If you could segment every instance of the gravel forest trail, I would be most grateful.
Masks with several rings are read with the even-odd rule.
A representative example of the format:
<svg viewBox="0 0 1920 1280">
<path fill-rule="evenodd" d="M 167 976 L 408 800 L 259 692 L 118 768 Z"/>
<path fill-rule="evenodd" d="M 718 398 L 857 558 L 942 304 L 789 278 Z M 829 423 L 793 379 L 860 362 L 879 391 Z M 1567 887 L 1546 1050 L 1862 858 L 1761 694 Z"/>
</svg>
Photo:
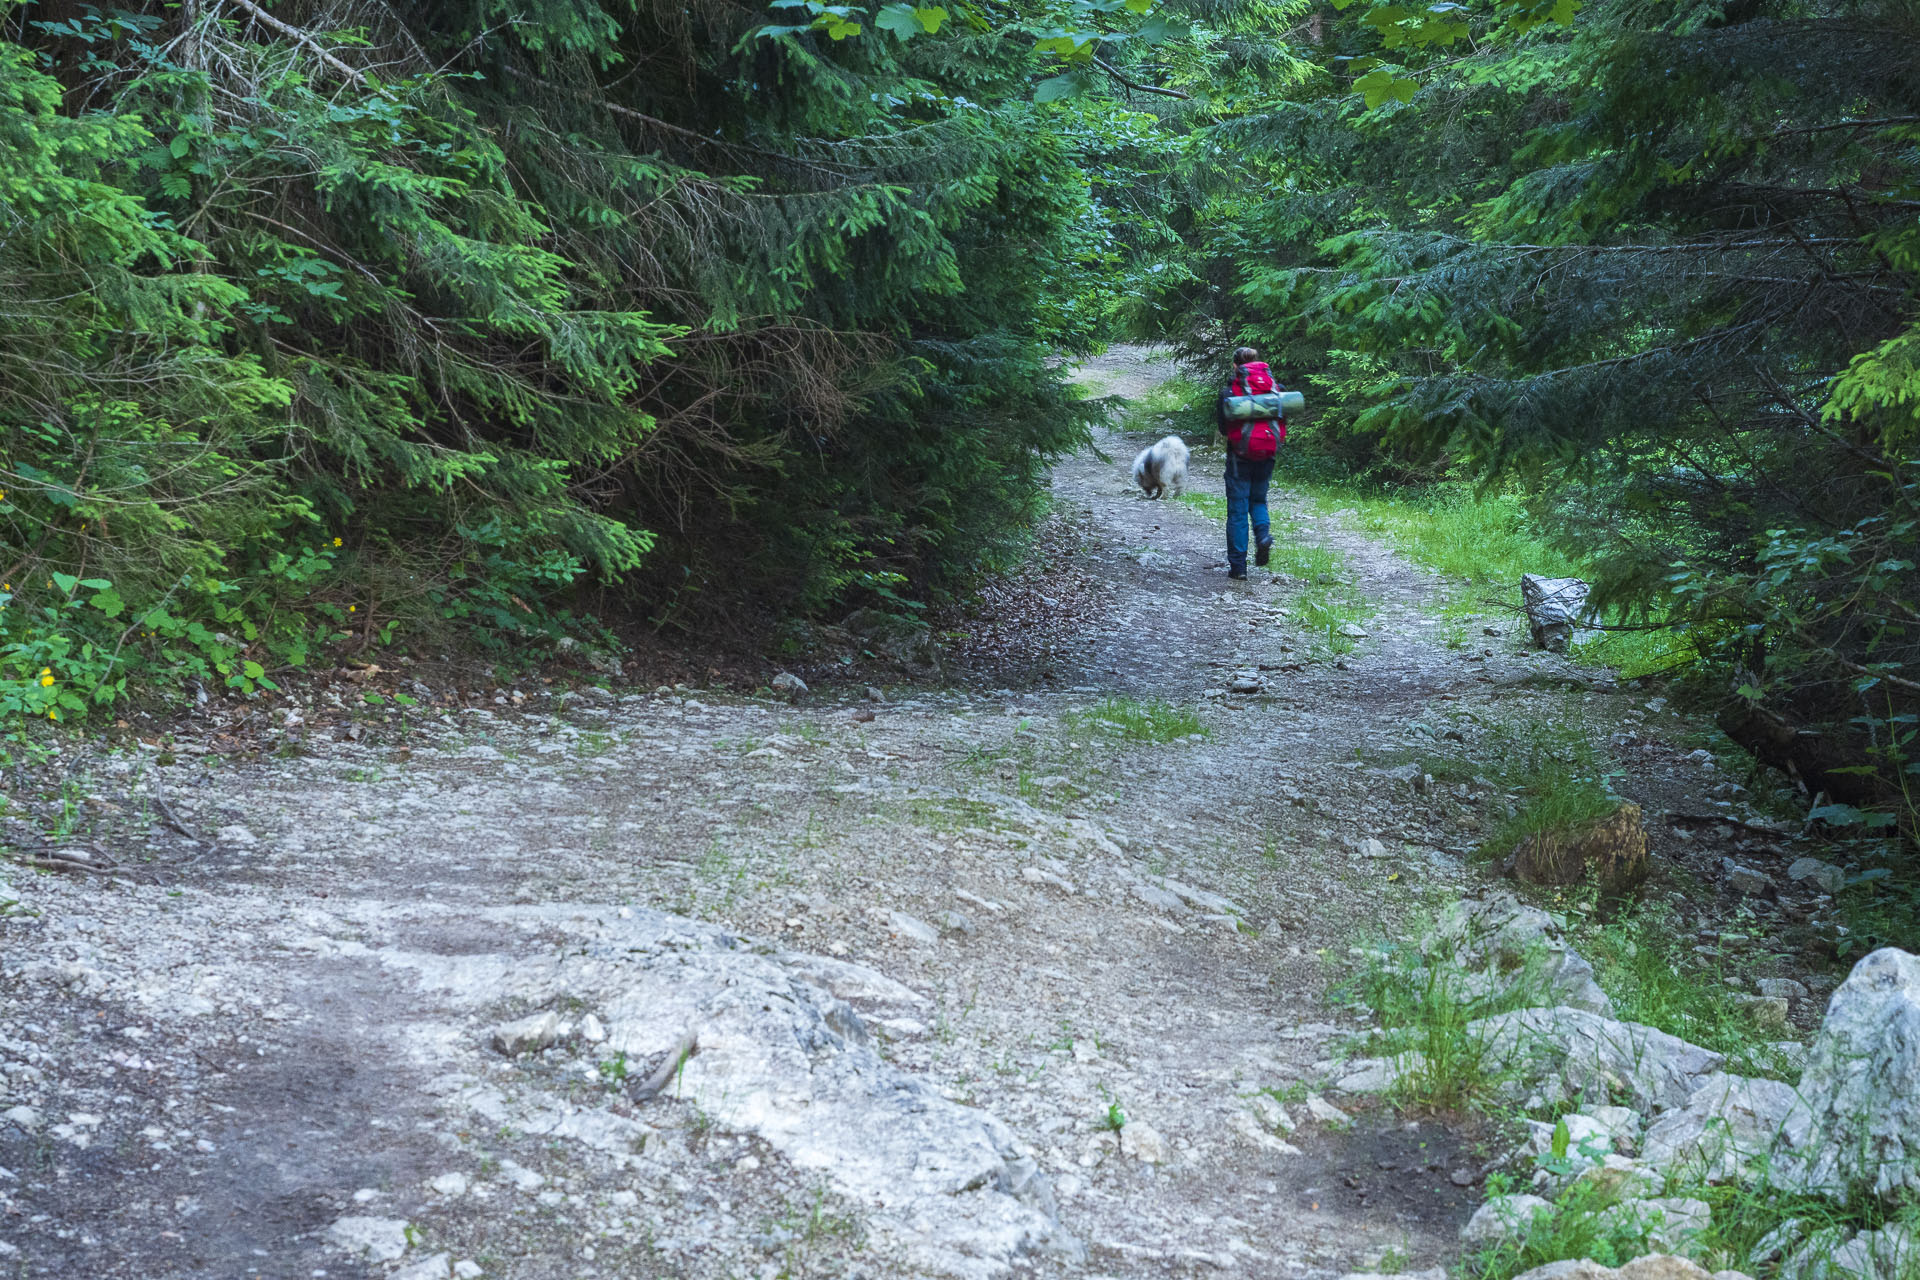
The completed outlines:
<svg viewBox="0 0 1920 1280">
<path fill-rule="evenodd" d="M 995 588 L 938 680 L 816 689 L 797 702 L 709 690 L 582 689 L 481 708 L 428 709 L 345 738 L 284 727 L 282 749 L 226 761 L 189 750 L 103 753 L 76 771 L 83 803 L 129 811 L 163 795 L 180 831 L 157 822 L 115 850 L 140 876 L 23 875 L 16 886 L 37 914 L 0 921 L 0 1273 L 22 1277 L 446 1277 L 1164 1276 L 1326 1277 L 1392 1259 L 1412 1269 L 1448 1261 L 1479 1194 L 1471 1145 L 1441 1123 L 1414 1123 L 1329 1088 L 1359 1016 L 1329 993 L 1359 944 L 1408 932 L 1424 903 L 1466 891 L 1483 795 L 1396 767 L 1453 730 L 1568 708 L 1638 722 L 1640 702 L 1558 659 L 1527 653 L 1512 619 L 1474 619 L 1470 648 L 1443 639 L 1442 583 L 1334 513 L 1276 493 L 1275 531 L 1287 545 L 1328 547 L 1365 612 L 1347 653 L 1304 631 L 1295 602 L 1310 585 L 1281 573 L 1227 580 L 1218 523 L 1183 502 L 1145 500 L 1126 474 L 1141 439 L 1115 432 L 1057 468 L 1043 560 Z M 1172 372 L 1152 353 L 1122 347 L 1085 368 L 1106 392 L 1137 398 Z M 1191 488 L 1216 490 L 1218 453 L 1196 452 Z M 1682 769 L 1679 750 L 1654 745 L 1636 768 Z"/>
</svg>

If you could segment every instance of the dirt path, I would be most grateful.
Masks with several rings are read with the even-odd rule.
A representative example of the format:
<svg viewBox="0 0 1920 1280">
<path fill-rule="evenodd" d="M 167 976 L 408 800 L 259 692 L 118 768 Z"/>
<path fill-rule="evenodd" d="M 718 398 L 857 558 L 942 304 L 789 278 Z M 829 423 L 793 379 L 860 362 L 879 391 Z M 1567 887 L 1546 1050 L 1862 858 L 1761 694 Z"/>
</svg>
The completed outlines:
<svg viewBox="0 0 1920 1280">
<path fill-rule="evenodd" d="M 985 616 L 948 686 L 818 692 L 798 705 L 702 692 L 574 694 L 319 742 L 251 763 L 121 756 L 91 765 L 77 803 L 129 803 L 159 780 L 197 843 L 155 826 L 146 883 L 39 876 L 23 887 L 38 917 L 5 921 L 0 1015 L 0 1271 L 44 1277 L 739 1277 L 955 1274 L 1324 1276 L 1390 1259 L 1415 1267 L 1445 1260 L 1478 1192 L 1448 1178 L 1471 1161 L 1445 1129 L 1361 1113 L 1349 1129 L 1323 1096 L 1352 1019 L 1326 997 L 1353 944 L 1399 931 L 1422 900 L 1458 891 L 1480 797 L 1396 778 L 1381 763 L 1485 714 L 1550 714 L 1571 696 L 1510 683 L 1555 664 L 1523 655 L 1512 635 L 1463 653 L 1438 639 L 1434 581 L 1342 524 L 1286 503 L 1282 536 L 1337 548 L 1375 611 L 1351 655 L 1319 657 L 1286 613 L 1301 583 L 1224 578 L 1219 527 L 1183 504 L 1146 501 L 1126 483 L 1132 439 L 1059 467 L 1053 563 L 1006 589 L 1028 611 L 1071 597 L 1073 626 L 1027 643 Z M 1196 714 L 1200 734 L 1127 737 L 1128 715 L 1148 697 Z M 1148 353 L 1123 350 L 1093 367 L 1113 391 L 1137 395 L 1166 373 Z M 663 1063 L 671 1079 L 651 1101 L 630 1087 Z M 1193 485 L 1214 488 L 1218 454 L 1196 454 Z"/>
</svg>

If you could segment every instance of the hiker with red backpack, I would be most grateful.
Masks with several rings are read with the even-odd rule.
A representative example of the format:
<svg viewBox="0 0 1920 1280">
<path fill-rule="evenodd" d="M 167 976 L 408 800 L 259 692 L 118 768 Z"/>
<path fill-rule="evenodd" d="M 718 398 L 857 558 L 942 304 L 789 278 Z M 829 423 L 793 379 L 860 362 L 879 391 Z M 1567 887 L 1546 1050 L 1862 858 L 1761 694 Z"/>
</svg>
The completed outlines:
<svg viewBox="0 0 1920 1280">
<path fill-rule="evenodd" d="M 1227 531 L 1229 578 L 1247 578 L 1248 525 L 1250 521 L 1257 565 L 1267 565 L 1272 545 L 1267 496 L 1279 444 L 1286 438 L 1286 424 L 1279 400 L 1280 387 L 1255 349 L 1243 346 L 1234 352 L 1235 369 L 1217 403 L 1217 424 L 1226 444 L 1225 485 L 1228 506 Z"/>
</svg>

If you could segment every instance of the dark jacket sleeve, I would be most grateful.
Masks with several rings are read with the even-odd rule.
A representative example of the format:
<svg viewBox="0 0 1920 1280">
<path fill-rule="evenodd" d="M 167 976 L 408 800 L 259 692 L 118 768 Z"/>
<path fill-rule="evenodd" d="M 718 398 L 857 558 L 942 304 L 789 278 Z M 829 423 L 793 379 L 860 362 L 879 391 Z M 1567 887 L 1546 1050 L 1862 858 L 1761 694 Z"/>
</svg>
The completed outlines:
<svg viewBox="0 0 1920 1280">
<path fill-rule="evenodd" d="M 1232 392 L 1232 381 L 1229 380 L 1216 398 L 1216 422 L 1217 432 L 1222 435 L 1226 435 L 1231 428 L 1225 413 L 1224 404 L 1225 399 Z"/>
</svg>

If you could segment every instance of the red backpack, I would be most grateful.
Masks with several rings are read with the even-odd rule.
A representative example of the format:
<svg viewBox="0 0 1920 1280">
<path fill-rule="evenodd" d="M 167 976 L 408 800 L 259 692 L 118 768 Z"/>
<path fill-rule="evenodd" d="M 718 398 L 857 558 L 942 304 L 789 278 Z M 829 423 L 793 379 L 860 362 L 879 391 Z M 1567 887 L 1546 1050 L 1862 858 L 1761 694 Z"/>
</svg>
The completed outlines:
<svg viewBox="0 0 1920 1280">
<path fill-rule="evenodd" d="M 1276 458 L 1279 444 L 1285 439 L 1286 429 L 1284 418 L 1254 420 L 1240 424 L 1227 434 L 1228 445 L 1238 455 L 1253 461 L 1266 461 Z M 1256 361 L 1242 366 L 1229 384 L 1228 393 L 1235 396 L 1272 394 L 1277 388 L 1267 363 Z"/>
</svg>

